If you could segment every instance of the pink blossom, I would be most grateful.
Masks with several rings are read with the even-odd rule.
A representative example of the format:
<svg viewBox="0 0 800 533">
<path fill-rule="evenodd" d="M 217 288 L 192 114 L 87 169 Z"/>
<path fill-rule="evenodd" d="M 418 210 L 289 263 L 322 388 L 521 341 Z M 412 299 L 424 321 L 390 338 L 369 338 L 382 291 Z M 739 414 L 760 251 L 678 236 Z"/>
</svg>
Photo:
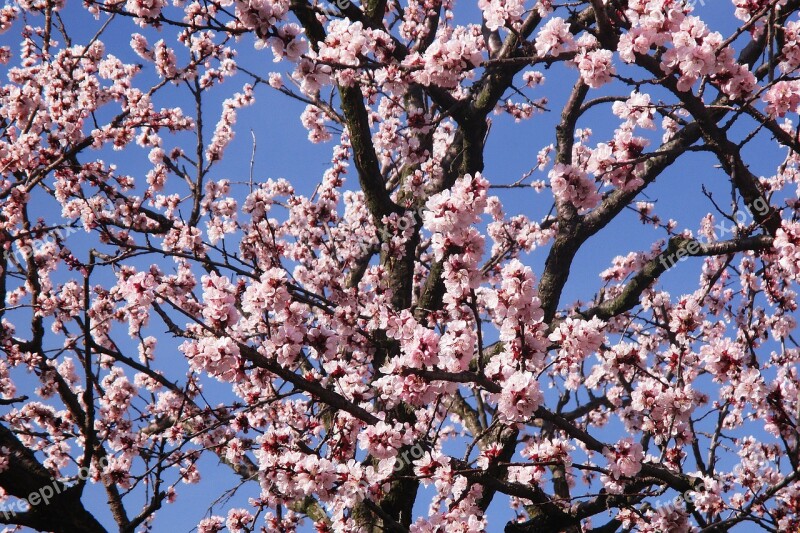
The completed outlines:
<svg viewBox="0 0 800 533">
<path fill-rule="evenodd" d="M 535 42 L 535 48 L 540 56 L 550 55 L 555 56 L 568 52 L 573 51 L 575 47 L 574 37 L 569 31 L 569 25 L 560 17 L 551 17 L 538 33 Z"/>
<path fill-rule="evenodd" d="M 238 93 L 233 97 L 226 100 L 223 104 L 223 113 L 216 127 L 210 144 L 206 152 L 206 159 L 210 162 L 216 161 L 222 158 L 226 146 L 230 143 L 234 136 L 233 127 L 237 119 L 237 110 L 250 105 L 254 102 L 253 91 L 253 87 L 248 84 L 244 86 L 242 93 Z"/>
<path fill-rule="evenodd" d="M 600 196 L 594 183 L 588 177 L 586 173 L 573 166 L 557 163 L 548 175 L 550 179 L 551 187 L 555 196 L 561 201 L 569 203 L 580 209 L 590 209 L 595 207 L 600 201 Z"/>
<path fill-rule="evenodd" d="M 640 127 L 648 129 L 656 129 L 653 122 L 654 110 L 650 105 L 650 96 L 645 93 L 640 93 L 637 91 L 632 91 L 628 100 L 624 102 L 618 101 L 613 104 L 612 109 L 615 115 L 630 122 L 634 123 Z"/>
<path fill-rule="evenodd" d="M 604 454 L 609 462 L 609 469 L 613 478 L 618 479 L 621 477 L 630 477 L 635 475 L 640 471 L 642 462 L 644 455 L 641 444 L 634 442 L 632 438 L 626 438 L 619 441 L 613 449 L 606 450 Z"/>
<path fill-rule="evenodd" d="M 212 517 L 203 519 L 198 523 L 197 527 L 198 533 L 216 533 L 224 530 L 226 526 L 225 525 L 225 519 L 221 517 L 217 516 Z"/>
<path fill-rule="evenodd" d="M 498 398 L 498 412 L 505 420 L 523 422 L 529 419 L 543 401 L 543 396 L 539 389 L 539 385 L 534 375 L 528 372 L 516 372 L 503 382 L 503 389 Z"/>
<path fill-rule="evenodd" d="M 406 432 L 402 426 L 394 426 L 379 420 L 374 426 L 370 426 L 358 436 L 359 446 L 378 459 L 384 459 L 394 457 L 398 454 L 402 445 L 411 443 L 411 436 Z"/>
<path fill-rule="evenodd" d="M 611 81 L 613 74 L 617 73 L 612 63 L 613 52 L 601 48 L 600 50 L 582 51 L 575 57 L 575 62 L 585 83 L 593 88 L 598 88 Z"/>
<path fill-rule="evenodd" d="M 505 1 L 495 0 L 479 0 L 478 6 L 483 12 L 487 28 L 493 31 L 505 26 L 518 22 L 525 10 L 524 1 L 520 0 Z"/>
<path fill-rule="evenodd" d="M 784 28 L 783 45 L 781 52 L 782 59 L 779 65 L 783 72 L 789 72 L 794 70 L 800 66 L 800 21 L 788 21 Z"/>
<path fill-rule="evenodd" d="M 203 316 L 210 321 L 212 325 L 219 327 L 229 326 L 236 322 L 239 317 L 239 313 L 235 306 L 234 287 L 228 278 L 213 273 L 200 279 L 203 289 L 203 298 L 205 306 L 203 309 Z"/>
<path fill-rule="evenodd" d="M 166 0 L 128 0 L 126 4 L 127 9 L 138 17 L 145 18 L 155 18 L 160 14 L 162 9 L 166 6 Z"/>
<path fill-rule="evenodd" d="M 291 23 L 283 25 L 278 28 L 276 37 L 270 37 L 268 41 L 271 47 L 274 57 L 274 62 L 280 62 L 283 58 L 293 62 L 298 61 L 301 57 L 308 52 L 308 45 L 307 41 L 301 38 L 303 31 L 299 25 Z"/>
<path fill-rule="evenodd" d="M 480 64 L 482 60 L 481 51 L 484 47 L 483 37 L 474 29 L 459 27 L 452 32 L 437 35 L 437 39 L 429 46 L 423 55 L 413 54 L 407 57 L 403 63 L 408 67 L 421 67 L 421 70 L 416 70 L 412 75 L 414 80 L 423 85 L 436 85 L 448 88 L 453 88 L 458 84 L 462 76 L 469 70 Z"/>
<path fill-rule="evenodd" d="M 236 342 L 226 336 L 218 339 L 205 337 L 199 341 L 183 344 L 180 348 L 191 362 L 192 367 L 199 371 L 207 372 L 221 381 L 232 381 L 236 378 L 240 363 L 240 351 Z"/>
<path fill-rule="evenodd" d="M 773 117 L 781 117 L 785 116 L 787 112 L 796 112 L 800 103 L 800 84 L 796 81 L 785 81 L 781 80 L 771 86 L 761 98 L 767 103 L 767 113 Z"/>
</svg>

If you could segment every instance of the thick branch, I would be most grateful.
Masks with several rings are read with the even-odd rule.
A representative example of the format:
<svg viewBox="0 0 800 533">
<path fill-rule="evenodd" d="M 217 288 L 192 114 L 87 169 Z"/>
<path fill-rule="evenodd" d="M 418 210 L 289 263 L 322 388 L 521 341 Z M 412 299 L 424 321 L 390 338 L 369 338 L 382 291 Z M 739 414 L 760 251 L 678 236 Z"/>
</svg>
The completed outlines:
<svg viewBox="0 0 800 533">
<path fill-rule="evenodd" d="M 68 487 L 53 478 L 51 474 L 6 426 L 0 424 L 0 448 L 4 448 L 9 459 L 7 468 L 0 473 L 0 486 L 9 494 L 15 497 L 28 500 L 30 504 L 29 510 L 14 514 L 12 509 L 0 514 L 0 523 L 17 524 L 42 531 L 50 531 L 56 533 L 73 533 L 77 531 L 89 533 L 106 533 L 105 529 L 85 508 L 80 500 L 80 487 Z"/>
<path fill-rule="evenodd" d="M 665 272 L 687 257 L 724 255 L 744 251 L 756 251 L 771 248 L 773 237 L 760 235 L 741 239 L 710 243 L 701 243 L 695 240 L 678 237 L 673 237 L 664 251 L 646 263 L 639 272 L 635 275 L 618 296 L 579 314 L 587 320 L 595 317 L 605 320 L 630 310 L 637 305 L 643 292 Z"/>
</svg>

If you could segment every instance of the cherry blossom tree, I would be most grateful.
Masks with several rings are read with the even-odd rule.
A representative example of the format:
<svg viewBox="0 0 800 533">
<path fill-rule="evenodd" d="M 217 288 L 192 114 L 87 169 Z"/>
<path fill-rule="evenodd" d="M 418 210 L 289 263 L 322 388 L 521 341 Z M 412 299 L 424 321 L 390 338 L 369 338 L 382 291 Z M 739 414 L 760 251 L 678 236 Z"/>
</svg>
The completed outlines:
<svg viewBox="0 0 800 533">
<path fill-rule="evenodd" d="M 326 2 L 317 0 L 19 0 L 0 9 L 2 80 L 0 88 L 0 243 L 0 405 L 0 524 L 45 532 L 153 531 L 188 484 L 213 483 L 222 469 L 236 473 L 249 503 L 203 517 L 196 530 L 360 532 L 795 531 L 800 527 L 800 348 L 795 339 L 796 284 L 800 271 L 800 127 L 800 1 L 736 0 L 705 9 L 677 0 L 504 1 L 376 0 Z M 301 175 L 269 179 L 269 162 L 255 161 L 250 175 L 229 175 L 233 160 L 247 159 L 249 137 L 235 126 L 246 112 L 264 117 L 289 101 L 305 107 L 296 124 L 331 151 L 330 162 L 307 193 Z M 594 262 L 595 277 L 582 281 L 583 297 L 569 296 L 577 259 L 620 228 L 632 237 L 625 253 Z M 494 174 L 488 148 L 495 136 L 541 123 L 527 153 L 504 151 L 502 138 L 493 145 L 497 157 L 520 159 L 530 171 L 514 176 Z M 691 168 L 697 187 L 656 198 L 653 191 Z M 693 284 L 688 292 L 672 289 L 666 278 L 678 271 Z M 691 195 L 704 212 L 668 213 Z"/>
</svg>

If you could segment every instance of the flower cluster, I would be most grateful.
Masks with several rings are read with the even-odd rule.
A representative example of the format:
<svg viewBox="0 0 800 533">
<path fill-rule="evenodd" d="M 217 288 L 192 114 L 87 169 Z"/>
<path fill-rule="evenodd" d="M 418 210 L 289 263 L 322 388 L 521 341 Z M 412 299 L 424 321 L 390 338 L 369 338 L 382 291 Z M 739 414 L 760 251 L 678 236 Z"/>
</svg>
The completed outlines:
<svg viewBox="0 0 800 533">
<path fill-rule="evenodd" d="M 587 173 L 574 166 L 561 163 L 557 163 L 549 173 L 550 182 L 553 193 L 556 198 L 561 201 L 573 205 L 579 209 L 591 209 L 597 206 L 601 198 L 596 186 L 589 178 Z"/>
</svg>

